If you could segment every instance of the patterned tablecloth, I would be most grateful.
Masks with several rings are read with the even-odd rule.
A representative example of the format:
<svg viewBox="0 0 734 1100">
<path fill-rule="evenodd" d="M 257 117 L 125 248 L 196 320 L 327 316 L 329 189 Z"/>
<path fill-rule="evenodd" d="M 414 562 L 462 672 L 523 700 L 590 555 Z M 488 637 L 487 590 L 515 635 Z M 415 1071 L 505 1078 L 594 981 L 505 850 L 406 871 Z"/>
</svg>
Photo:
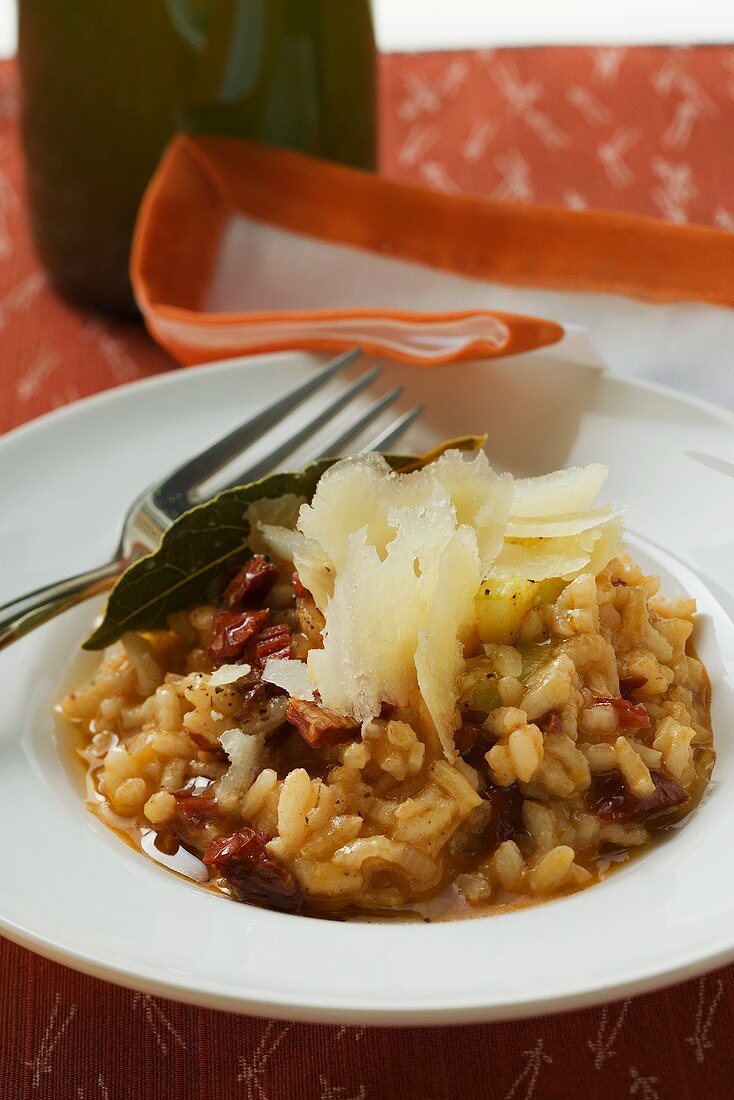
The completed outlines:
<svg viewBox="0 0 734 1100">
<path fill-rule="evenodd" d="M 731 1096 L 734 1065 L 734 969 L 729 968 L 663 992 L 577 1013 L 504 1024 L 434 1030 L 388 1030 L 294 1025 L 199 1010 L 126 991 L 82 976 L 0 940 L 0 1100 L 386 1100 L 393 1097 L 426 1100 L 539 1100 L 629 1096 L 649 1100 Z M 612 208 L 734 228 L 734 48 L 659 49 L 555 48 L 386 57 L 382 64 L 382 166 L 388 175 L 445 190 L 464 190 L 514 200 Z M 0 78 L 0 432 L 86 395 L 174 367 L 139 327 L 83 315 L 62 304 L 47 287 L 28 238 L 16 125 L 16 75 L 13 63 L 1 64 Z"/>
</svg>

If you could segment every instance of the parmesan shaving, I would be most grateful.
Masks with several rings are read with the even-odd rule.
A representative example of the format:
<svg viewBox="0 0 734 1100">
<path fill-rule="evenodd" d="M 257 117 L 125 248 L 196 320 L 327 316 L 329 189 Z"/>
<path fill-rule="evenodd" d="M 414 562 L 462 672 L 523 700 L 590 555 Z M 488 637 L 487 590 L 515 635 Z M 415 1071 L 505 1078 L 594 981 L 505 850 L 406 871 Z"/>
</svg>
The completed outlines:
<svg viewBox="0 0 734 1100">
<path fill-rule="evenodd" d="M 617 516 L 620 511 L 612 507 L 603 507 L 595 509 L 559 516 L 546 515 L 533 518 L 509 518 L 506 528 L 506 536 L 512 538 L 546 538 L 570 536 L 601 526 Z"/>
<path fill-rule="evenodd" d="M 248 507 L 246 514 L 246 520 L 249 526 L 250 532 L 248 540 L 249 547 L 253 554 L 264 554 L 268 552 L 268 547 L 260 531 L 261 525 L 267 524 L 291 530 L 295 528 L 300 507 L 305 503 L 305 498 L 289 493 L 277 498 L 265 498 L 252 502 Z"/>
<path fill-rule="evenodd" d="M 597 535 L 590 550 L 590 560 L 586 570 L 596 576 L 606 567 L 613 558 L 622 552 L 623 546 L 624 525 L 621 517 L 617 517 L 598 530 Z"/>
<path fill-rule="evenodd" d="M 307 666 L 303 661 L 289 659 L 267 658 L 261 679 L 284 689 L 291 698 L 309 701 L 314 699 L 313 688 L 309 680 Z"/>
<path fill-rule="evenodd" d="M 588 567 L 591 556 L 580 547 L 578 540 L 571 538 L 537 540 L 533 542 L 506 542 L 491 571 L 492 576 L 533 580 L 537 581 L 574 574 Z"/>
<path fill-rule="evenodd" d="M 401 475 L 393 471 L 380 455 L 366 455 L 336 463 L 320 479 L 311 504 L 301 508 L 297 526 L 320 562 L 328 562 L 334 580 L 330 595 L 323 584 L 311 592 L 326 620 L 323 649 L 308 653 L 309 672 L 325 706 L 363 723 L 379 713 L 383 701 L 405 707 L 419 683 L 447 754 L 452 753 L 452 724 L 462 652 L 459 633 L 471 615 L 482 568 L 489 568 L 501 549 L 512 497 L 512 477 L 494 473 L 482 451 L 469 461 L 451 449 L 425 468 Z M 428 638 L 441 641 L 440 656 L 430 657 Z M 298 563 L 300 580 L 310 588 Z M 460 563 L 461 576 L 452 576 Z M 303 554 L 302 543 L 294 551 Z"/>
<path fill-rule="evenodd" d="M 297 531 L 292 531 L 276 526 L 261 524 L 260 531 L 267 546 L 278 559 L 292 562 L 301 582 L 311 593 L 319 609 L 323 611 L 333 591 L 334 568 L 319 543 Z"/>
<path fill-rule="evenodd" d="M 208 685 L 211 687 L 218 687 L 228 685 L 236 682 L 251 672 L 251 667 L 246 664 L 223 664 L 210 674 L 208 678 Z"/>
<path fill-rule="evenodd" d="M 592 464 L 585 467 L 572 467 L 537 477 L 514 480 L 515 489 L 511 512 L 512 518 L 533 518 L 539 516 L 554 516 L 583 511 L 592 507 L 608 476 L 608 467 L 600 464 Z"/>
<path fill-rule="evenodd" d="M 217 796 L 219 803 L 225 807 L 231 805 L 242 797 L 252 784 L 263 766 L 265 738 L 264 734 L 247 734 L 241 729 L 235 727 L 224 732 L 219 740 L 230 761 L 230 767 L 219 782 Z"/>
<path fill-rule="evenodd" d="M 368 544 L 366 527 L 347 538 L 345 567 L 336 576 L 333 596 L 327 607 L 323 649 L 309 651 L 308 669 L 326 707 L 363 723 L 378 714 L 384 701 L 405 707 L 416 684 L 415 657 L 419 631 L 425 622 L 438 579 L 438 561 L 455 528 L 455 512 L 447 500 L 434 500 L 414 509 L 401 509 L 400 516 L 390 513 L 398 529 L 381 560 L 376 548 Z"/>
<path fill-rule="evenodd" d="M 342 460 L 331 467 L 320 478 L 310 505 L 304 505 L 299 513 L 298 530 L 319 544 L 326 558 L 339 571 L 345 566 L 348 536 L 365 527 L 365 543 L 375 548 L 380 557 L 384 556 L 387 545 L 396 534 L 387 517 L 391 509 L 409 505 L 425 495 L 423 471 L 400 478 L 380 454 L 368 454 Z"/>
<path fill-rule="evenodd" d="M 470 527 L 462 526 L 455 533 L 440 557 L 437 584 L 425 626 L 420 630 L 415 662 L 418 685 L 437 731 L 446 756 L 451 759 L 456 755 L 453 740 L 458 679 L 463 669 L 463 647 L 459 639 L 475 617 L 474 600 L 482 578 L 476 536 Z"/>
<path fill-rule="evenodd" d="M 423 473 L 430 473 L 434 480 L 446 490 L 456 510 L 457 524 L 471 526 L 475 531 L 482 568 L 487 569 L 502 548 L 505 528 L 513 497 L 513 477 L 509 474 L 498 475 L 490 466 L 486 455 L 480 451 L 472 461 L 467 462 L 458 450 L 445 452 L 431 467 L 425 469 Z"/>
<path fill-rule="evenodd" d="M 596 576 L 621 549 L 623 528 L 620 518 L 616 517 L 596 529 L 584 531 L 574 536 L 507 541 L 491 569 L 492 575 L 504 577 L 518 577 L 537 581 L 552 578 L 572 579 L 581 572 L 591 572 Z"/>
</svg>

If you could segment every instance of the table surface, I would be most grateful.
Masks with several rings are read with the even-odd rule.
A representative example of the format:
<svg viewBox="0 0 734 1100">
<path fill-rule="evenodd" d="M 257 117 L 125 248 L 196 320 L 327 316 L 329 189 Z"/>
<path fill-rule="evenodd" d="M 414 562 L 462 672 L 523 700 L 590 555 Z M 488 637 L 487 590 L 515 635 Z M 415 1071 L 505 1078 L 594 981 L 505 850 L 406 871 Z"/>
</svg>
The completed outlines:
<svg viewBox="0 0 734 1100">
<path fill-rule="evenodd" d="M 573 1014 L 486 1026 L 408 1031 L 293 1025 L 194 1009 L 129 992 L 80 975 L 0 940 L 0 1100 L 135 1100 L 148 1097 L 205 1100 L 379 1100 L 383 1098 L 539 1100 L 572 1097 L 636 1097 L 640 1100 L 731 1096 L 730 1071 L 734 1066 L 734 968 L 658 993 Z M 465 190 L 507 198 L 629 210 L 734 228 L 733 161 L 734 49 L 626 49 L 599 48 L 500 51 L 382 58 L 382 169 L 392 176 L 449 191 Z M 34 256 L 27 226 L 17 128 L 16 67 L 0 63 L 0 331 L 3 383 L 0 401 L 0 432 L 83 396 L 175 367 L 140 328 L 78 313 L 52 294 Z"/>
</svg>

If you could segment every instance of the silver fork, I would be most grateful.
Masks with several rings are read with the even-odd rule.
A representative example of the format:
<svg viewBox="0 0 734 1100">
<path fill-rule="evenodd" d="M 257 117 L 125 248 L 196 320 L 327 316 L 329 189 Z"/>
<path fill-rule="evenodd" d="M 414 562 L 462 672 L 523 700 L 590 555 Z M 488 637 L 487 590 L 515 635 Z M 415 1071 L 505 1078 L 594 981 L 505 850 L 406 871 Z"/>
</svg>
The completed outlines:
<svg viewBox="0 0 734 1100">
<path fill-rule="evenodd" d="M 162 535 L 180 515 L 209 496 L 196 494 L 204 483 L 237 458 L 311 396 L 351 365 L 361 352 L 356 348 L 335 358 L 207 448 L 146 489 L 132 502 L 123 520 L 120 537 L 112 558 L 102 566 L 42 587 L 0 606 L 0 650 L 60 613 L 107 590 L 132 561 L 156 547 Z M 335 396 L 327 400 L 285 440 L 277 444 L 269 453 L 249 466 L 224 488 L 252 481 L 277 468 L 284 459 L 313 436 L 370 385 L 381 372 L 377 366 L 365 372 Z M 304 463 L 340 454 L 398 399 L 403 387 L 396 387 L 352 417 L 341 431 L 304 458 Z M 387 450 L 398 441 L 423 410 L 415 405 L 374 437 L 359 451 Z"/>
</svg>

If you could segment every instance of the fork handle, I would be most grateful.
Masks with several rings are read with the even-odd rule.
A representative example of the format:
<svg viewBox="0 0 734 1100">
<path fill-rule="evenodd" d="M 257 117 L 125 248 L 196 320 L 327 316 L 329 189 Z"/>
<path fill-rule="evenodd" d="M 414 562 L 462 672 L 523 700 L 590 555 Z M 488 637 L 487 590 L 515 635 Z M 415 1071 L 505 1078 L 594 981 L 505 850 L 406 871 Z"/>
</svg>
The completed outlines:
<svg viewBox="0 0 734 1100">
<path fill-rule="evenodd" d="M 115 559 L 101 566 L 42 587 L 0 606 L 0 650 L 62 612 L 109 589 L 115 580 L 130 562 L 126 558 Z"/>
</svg>

